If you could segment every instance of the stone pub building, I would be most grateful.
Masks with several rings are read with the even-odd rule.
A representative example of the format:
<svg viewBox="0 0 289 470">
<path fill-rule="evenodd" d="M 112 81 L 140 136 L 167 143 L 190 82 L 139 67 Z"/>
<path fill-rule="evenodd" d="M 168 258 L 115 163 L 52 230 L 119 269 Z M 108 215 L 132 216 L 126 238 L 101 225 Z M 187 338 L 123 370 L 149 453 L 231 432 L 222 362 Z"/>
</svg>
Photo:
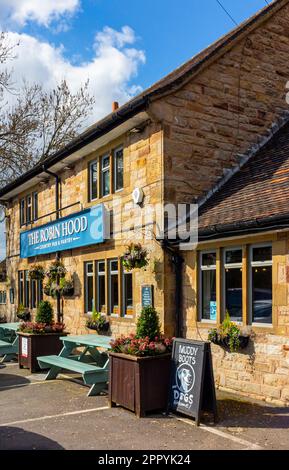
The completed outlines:
<svg viewBox="0 0 289 470">
<path fill-rule="evenodd" d="M 289 403 L 289 111 L 287 83 L 289 79 L 289 0 L 279 0 L 271 3 L 257 14 L 148 89 L 91 127 L 69 145 L 0 190 L 0 200 L 6 207 L 7 241 L 7 276 L 14 295 L 7 296 L 7 318 L 14 321 L 18 304 L 22 303 L 34 314 L 39 300 L 46 297 L 41 284 L 30 281 L 28 273 L 32 264 L 40 264 L 47 268 L 58 252 L 74 282 L 74 295 L 61 301 L 65 324 L 72 333 L 85 333 L 85 323 L 94 306 L 108 316 L 113 336 L 133 331 L 141 308 L 143 287 L 149 286 L 153 292 L 153 302 L 160 315 L 165 333 L 206 340 L 209 329 L 221 323 L 227 310 L 234 321 L 248 328 L 253 333 L 248 348 L 240 353 L 229 353 L 213 345 L 216 384 L 221 388 L 275 403 Z M 199 242 L 196 250 L 180 251 L 176 243 L 163 243 L 143 238 L 142 244 L 148 250 L 150 262 L 146 268 L 127 272 L 122 268 L 121 258 L 126 246 L 136 233 L 131 230 L 131 215 L 135 205 L 132 194 L 137 187 L 142 197 L 140 210 L 145 211 L 148 204 L 195 203 L 199 204 Z M 108 238 L 103 213 L 111 211 L 116 200 L 121 217 L 122 236 Z M 53 235 L 57 222 L 65 226 L 66 241 L 69 234 L 68 225 L 73 228 L 66 246 L 46 245 L 45 232 Z M 98 226 L 98 237 L 91 240 L 85 221 L 92 215 Z"/>
</svg>

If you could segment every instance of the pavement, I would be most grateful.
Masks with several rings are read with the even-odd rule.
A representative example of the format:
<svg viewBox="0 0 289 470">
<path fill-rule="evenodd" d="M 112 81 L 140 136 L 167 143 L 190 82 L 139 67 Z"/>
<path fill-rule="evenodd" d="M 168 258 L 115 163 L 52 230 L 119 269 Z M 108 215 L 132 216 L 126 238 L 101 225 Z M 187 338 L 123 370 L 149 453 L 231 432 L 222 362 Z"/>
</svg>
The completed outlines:
<svg viewBox="0 0 289 470">
<path fill-rule="evenodd" d="M 0 366 L 0 450 L 25 450 L 29 449 L 46 450 L 58 449 L 75 450 L 161 450 L 165 451 L 176 450 L 282 450 L 289 448 L 289 408 L 272 406 L 224 393 L 217 392 L 218 406 L 220 421 L 216 426 L 208 418 L 199 428 L 195 426 L 194 421 L 179 416 L 158 414 L 139 419 L 132 413 L 121 408 L 108 408 L 106 393 L 96 397 L 87 397 L 87 388 L 74 376 L 64 375 L 53 381 L 44 382 L 44 374 L 32 374 L 27 370 L 20 370 L 17 364 L 9 363 Z"/>
</svg>

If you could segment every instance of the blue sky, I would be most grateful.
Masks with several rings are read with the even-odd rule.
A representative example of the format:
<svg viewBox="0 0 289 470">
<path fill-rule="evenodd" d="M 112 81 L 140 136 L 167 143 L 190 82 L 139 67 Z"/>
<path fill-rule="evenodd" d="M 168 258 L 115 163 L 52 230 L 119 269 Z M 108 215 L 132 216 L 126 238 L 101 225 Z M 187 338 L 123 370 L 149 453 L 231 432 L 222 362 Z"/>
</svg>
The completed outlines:
<svg viewBox="0 0 289 470">
<path fill-rule="evenodd" d="M 80 8 L 68 22 L 68 30 L 57 34 L 54 28 L 48 29 L 31 22 L 22 30 L 57 45 L 63 44 L 65 48 L 65 57 L 76 62 L 92 60 L 93 54 L 92 46 L 95 34 L 106 26 L 119 30 L 125 25 L 129 26 L 135 31 L 137 39 L 135 44 L 137 48 L 144 50 L 146 57 L 146 64 L 140 67 L 135 82 L 143 87 L 147 87 L 225 33 L 234 27 L 232 22 L 215 0 L 144 0 L 82 0 Z M 222 0 L 223 4 L 229 11 L 238 23 L 247 18 L 266 5 L 265 0 Z"/>
<path fill-rule="evenodd" d="M 155 82 L 234 27 L 233 23 L 215 0 L 29 0 L 0 0 L 0 27 L 9 34 L 11 42 L 18 43 L 17 56 L 13 63 L 15 84 L 20 83 L 24 78 L 30 82 L 40 82 L 48 89 L 56 85 L 62 78 L 66 78 L 71 87 L 74 91 L 89 78 L 90 82 L 90 91 L 95 97 L 95 109 L 87 125 L 111 111 L 111 103 L 115 100 L 122 104 L 138 92 Z M 264 0 L 222 0 L 223 5 L 239 24 L 267 4 Z M 5 244 L 3 224 L 0 228 L 0 260 L 5 256 Z"/>
</svg>

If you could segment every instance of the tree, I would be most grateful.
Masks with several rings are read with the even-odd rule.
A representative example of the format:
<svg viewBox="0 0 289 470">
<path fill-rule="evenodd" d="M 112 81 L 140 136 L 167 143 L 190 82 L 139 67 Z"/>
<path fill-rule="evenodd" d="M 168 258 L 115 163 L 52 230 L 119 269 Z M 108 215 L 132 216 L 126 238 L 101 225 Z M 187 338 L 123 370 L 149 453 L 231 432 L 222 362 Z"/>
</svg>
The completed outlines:
<svg viewBox="0 0 289 470">
<path fill-rule="evenodd" d="M 13 82 L 13 70 L 8 68 L 8 62 L 15 60 L 15 50 L 18 45 L 11 45 L 6 33 L 1 32 L 0 37 L 0 103 L 1 107 L 0 114 L 0 187 L 19 176 L 31 168 L 38 162 L 46 159 L 59 150 L 78 135 L 91 111 L 94 103 L 94 98 L 89 95 L 88 88 L 88 81 L 74 94 L 70 89 L 68 83 L 64 80 L 52 90 L 46 91 L 40 83 L 29 84 L 24 82 L 17 90 Z"/>
</svg>

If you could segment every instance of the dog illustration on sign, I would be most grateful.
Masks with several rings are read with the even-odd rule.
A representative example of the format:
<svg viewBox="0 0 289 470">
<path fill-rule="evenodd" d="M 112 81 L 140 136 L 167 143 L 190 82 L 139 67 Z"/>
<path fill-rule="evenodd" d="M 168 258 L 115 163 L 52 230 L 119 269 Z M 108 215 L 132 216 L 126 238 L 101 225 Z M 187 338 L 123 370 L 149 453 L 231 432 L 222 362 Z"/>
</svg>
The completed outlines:
<svg viewBox="0 0 289 470">
<path fill-rule="evenodd" d="M 193 368 L 190 364 L 181 364 L 178 368 L 176 372 L 176 382 L 180 391 L 186 394 L 190 392 L 193 388 L 195 383 L 195 372 Z"/>
</svg>

